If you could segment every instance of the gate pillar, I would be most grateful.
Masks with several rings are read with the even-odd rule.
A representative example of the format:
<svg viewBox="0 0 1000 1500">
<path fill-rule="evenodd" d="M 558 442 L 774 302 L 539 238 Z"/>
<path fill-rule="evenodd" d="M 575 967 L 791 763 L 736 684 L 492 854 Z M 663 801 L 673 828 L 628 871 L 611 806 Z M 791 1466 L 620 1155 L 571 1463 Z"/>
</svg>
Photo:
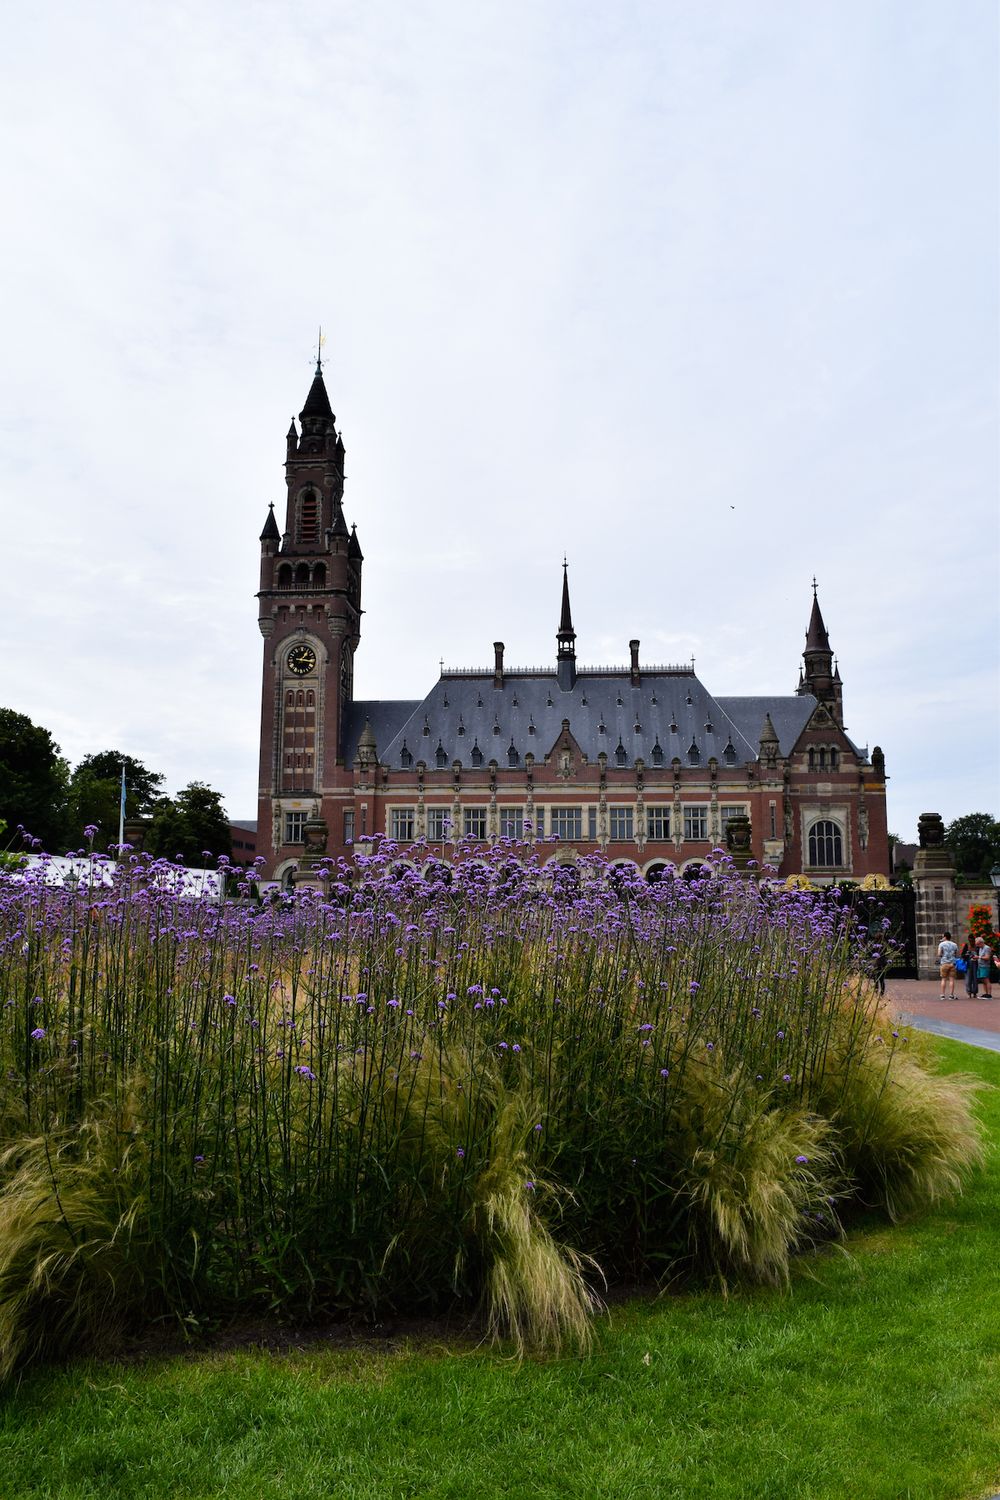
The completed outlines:
<svg viewBox="0 0 1000 1500">
<path fill-rule="evenodd" d="M 922 979 L 937 979 L 939 972 L 937 950 L 943 930 L 950 930 L 954 938 L 957 932 L 956 875 L 953 856 L 945 846 L 943 822 L 938 813 L 923 813 L 918 820 L 919 844 L 911 877 L 917 894 L 916 911 L 916 937 L 918 977 Z"/>
</svg>

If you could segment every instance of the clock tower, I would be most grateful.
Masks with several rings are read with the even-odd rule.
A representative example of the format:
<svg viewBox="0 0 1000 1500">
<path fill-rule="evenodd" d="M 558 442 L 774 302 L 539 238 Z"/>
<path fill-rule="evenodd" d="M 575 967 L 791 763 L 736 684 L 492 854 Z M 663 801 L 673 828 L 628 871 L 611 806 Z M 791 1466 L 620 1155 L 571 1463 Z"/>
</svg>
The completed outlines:
<svg viewBox="0 0 1000 1500">
<path fill-rule="evenodd" d="M 272 503 L 260 539 L 259 627 L 263 638 L 263 661 L 257 851 L 265 857 L 264 877 L 281 879 L 303 856 L 307 824 L 313 837 L 322 822 L 336 844 L 341 842 L 344 810 L 351 805 L 351 772 L 344 769 L 342 740 L 345 712 L 353 698 L 353 657 L 360 638 L 362 553 L 355 530 L 348 530 L 342 507 L 345 453 L 318 360 L 315 375 L 296 427 L 294 417 L 287 436 L 284 529 L 280 531 Z"/>
</svg>

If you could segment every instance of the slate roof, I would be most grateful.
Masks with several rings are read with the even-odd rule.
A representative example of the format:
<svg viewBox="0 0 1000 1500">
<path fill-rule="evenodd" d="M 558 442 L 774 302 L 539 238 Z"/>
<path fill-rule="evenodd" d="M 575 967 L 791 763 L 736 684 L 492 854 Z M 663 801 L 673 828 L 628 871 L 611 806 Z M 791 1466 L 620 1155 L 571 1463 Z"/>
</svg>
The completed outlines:
<svg viewBox="0 0 1000 1500">
<path fill-rule="evenodd" d="M 779 740 L 779 752 L 782 757 L 788 756 L 817 705 L 817 699 L 810 694 L 798 695 L 755 697 L 721 697 L 717 700 L 722 710 L 754 745 L 756 751 L 765 717 L 769 715 Z"/>
<path fill-rule="evenodd" d="M 351 766 L 356 755 L 358 742 L 364 729 L 366 722 L 370 722 L 381 759 L 382 747 L 392 742 L 401 726 L 408 720 L 420 705 L 419 700 L 375 700 L 371 701 L 356 701 L 350 705 L 345 716 L 343 736 L 343 753 L 346 766 Z"/>
<path fill-rule="evenodd" d="M 486 764 L 495 759 L 500 766 L 521 765 L 527 752 L 540 762 L 560 736 L 563 720 L 569 720 L 571 734 L 592 764 L 603 750 L 610 765 L 633 765 L 640 756 L 648 766 L 658 764 L 657 746 L 667 766 L 676 755 L 684 765 L 705 764 L 713 754 L 722 764 L 741 764 L 757 758 L 760 727 L 770 706 L 790 702 L 805 722 L 814 699 L 735 700 L 743 704 L 759 704 L 759 711 L 735 719 L 706 689 L 690 668 L 644 669 L 639 685 L 633 686 L 627 669 L 584 669 L 569 690 L 560 689 L 555 671 L 507 671 L 502 688 L 493 687 L 493 672 L 443 673 L 423 702 L 410 705 L 373 705 L 369 708 L 392 709 L 379 726 L 370 714 L 381 763 L 397 769 L 406 764 L 405 753 L 433 768 L 460 760 L 465 765 L 474 764 L 473 750 L 477 745 Z M 397 725 L 390 738 L 385 731 L 395 716 Z M 363 726 L 363 717 L 352 738 L 354 748 Z M 352 748 L 344 750 L 349 762 L 353 755 Z M 396 717 L 407 706 L 406 717 Z"/>
</svg>

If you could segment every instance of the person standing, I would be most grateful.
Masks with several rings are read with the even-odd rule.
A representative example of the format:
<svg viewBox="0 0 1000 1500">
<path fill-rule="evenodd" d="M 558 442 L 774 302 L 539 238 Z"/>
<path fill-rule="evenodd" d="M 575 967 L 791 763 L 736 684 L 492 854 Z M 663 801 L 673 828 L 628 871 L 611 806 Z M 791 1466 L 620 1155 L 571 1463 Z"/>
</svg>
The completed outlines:
<svg viewBox="0 0 1000 1500">
<path fill-rule="evenodd" d="M 946 981 L 950 987 L 949 999 L 955 1000 L 955 978 L 956 974 L 955 961 L 958 956 L 958 946 L 952 939 L 949 931 L 945 930 L 942 939 L 938 947 L 938 955 L 940 971 L 941 999 L 945 998 Z"/>
<path fill-rule="evenodd" d="M 961 950 L 961 957 L 965 962 L 966 966 L 965 975 L 965 987 L 969 998 L 978 998 L 978 941 L 971 932 Z"/>
<path fill-rule="evenodd" d="M 984 935 L 980 939 L 977 955 L 978 984 L 982 987 L 984 998 L 991 999 L 991 981 L 993 958 L 993 950 Z"/>
</svg>

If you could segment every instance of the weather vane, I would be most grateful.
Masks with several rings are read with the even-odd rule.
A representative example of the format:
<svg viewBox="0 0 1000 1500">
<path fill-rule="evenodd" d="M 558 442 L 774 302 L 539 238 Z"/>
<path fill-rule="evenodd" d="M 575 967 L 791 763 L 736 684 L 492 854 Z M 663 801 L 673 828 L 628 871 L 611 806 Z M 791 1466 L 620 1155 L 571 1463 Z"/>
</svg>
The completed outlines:
<svg viewBox="0 0 1000 1500">
<path fill-rule="evenodd" d="M 325 342 L 325 339 L 323 334 L 321 325 L 319 325 L 318 333 L 317 354 L 317 358 L 316 363 L 318 372 L 322 370 L 322 348 Z"/>
</svg>

